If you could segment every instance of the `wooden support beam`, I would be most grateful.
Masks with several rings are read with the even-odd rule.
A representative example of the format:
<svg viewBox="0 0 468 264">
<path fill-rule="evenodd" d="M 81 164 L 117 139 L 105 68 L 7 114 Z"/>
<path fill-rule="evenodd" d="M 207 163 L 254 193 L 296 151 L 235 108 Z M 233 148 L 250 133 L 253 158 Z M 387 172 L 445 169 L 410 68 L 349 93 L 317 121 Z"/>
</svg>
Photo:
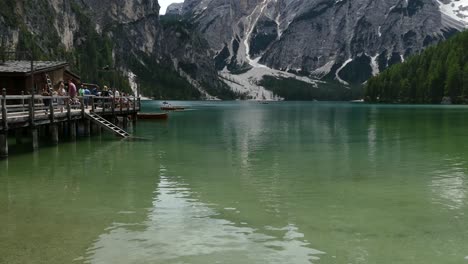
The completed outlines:
<svg viewBox="0 0 468 264">
<path fill-rule="evenodd" d="M 29 117 L 30 125 L 33 126 L 35 125 L 35 101 L 34 97 L 35 89 L 33 89 L 33 94 L 32 92 L 31 98 L 29 102 Z"/>
<path fill-rule="evenodd" d="M 72 140 L 76 140 L 77 134 L 77 130 L 76 121 L 69 121 L 69 138 Z"/>
<path fill-rule="evenodd" d="M 50 135 L 52 144 L 57 145 L 58 145 L 59 141 L 59 131 L 58 124 L 51 124 L 49 130 L 50 128 Z"/>
<path fill-rule="evenodd" d="M 67 118 L 70 123 L 71 120 L 71 109 L 70 100 L 67 100 L 66 104 L 67 112 Z"/>
<path fill-rule="evenodd" d="M 6 131 L 8 130 L 8 126 L 7 111 L 6 94 L 6 88 L 3 88 L 2 91 L 1 107 L 2 123 L 3 130 Z"/>
<path fill-rule="evenodd" d="M 120 94 L 119 102 L 120 110 L 120 114 L 122 114 L 123 109 L 122 98 L 122 94 Z"/>
<path fill-rule="evenodd" d="M 128 116 L 126 115 L 122 117 L 122 122 L 123 128 L 124 130 L 128 130 Z"/>
<path fill-rule="evenodd" d="M 81 118 L 83 118 L 84 120 L 85 116 L 85 110 L 84 99 L 85 98 L 81 97 L 80 97 L 79 101 L 80 99 L 81 113 Z"/>
<path fill-rule="evenodd" d="M 15 138 L 16 144 L 22 144 L 23 142 L 23 130 L 22 128 L 19 128 L 15 129 Z"/>
<path fill-rule="evenodd" d="M 50 111 L 49 115 L 50 123 L 53 124 L 55 123 L 54 104 L 53 106 L 53 97 L 52 95 L 49 103 L 49 113 Z M 43 100 L 47 100 L 49 99 L 45 99 Z"/>
<path fill-rule="evenodd" d="M 116 121 L 115 108 L 115 91 L 113 95 L 111 98 L 112 101 L 111 102 L 112 118 L 112 123 L 114 123 L 115 125 Z"/>
<path fill-rule="evenodd" d="M 0 159 L 4 159 L 8 157 L 8 135 L 7 131 L 0 131 Z"/>
<path fill-rule="evenodd" d="M 91 111 L 94 112 L 95 112 L 95 103 L 94 96 L 92 96 L 91 99 Z"/>
<path fill-rule="evenodd" d="M 132 116 L 132 123 L 135 128 L 138 119 L 137 114 L 135 111 Z"/>
<path fill-rule="evenodd" d="M 101 127 L 96 124 L 92 123 L 91 124 L 91 131 L 93 135 L 101 135 L 101 131 L 102 131 Z"/>
<path fill-rule="evenodd" d="M 25 110 L 25 102 L 24 95 L 24 91 L 21 92 L 22 100 L 21 98 L 22 110 L 20 111 L 24 112 Z"/>
<path fill-rule="evenodd" d="M 84 135 L 85 137 L 89 137 L 91 134 L 91 121 L 88 119 L 84 119 L 83 122 L 84 131 Z"/>
<path fill-rule="evenodd" d="M 38 150 L 39 146 L 39 132 L 37 127 L 31 127 L 30 129 L 32 141 L 32 150 L 34 151 Z"/>
</svg>

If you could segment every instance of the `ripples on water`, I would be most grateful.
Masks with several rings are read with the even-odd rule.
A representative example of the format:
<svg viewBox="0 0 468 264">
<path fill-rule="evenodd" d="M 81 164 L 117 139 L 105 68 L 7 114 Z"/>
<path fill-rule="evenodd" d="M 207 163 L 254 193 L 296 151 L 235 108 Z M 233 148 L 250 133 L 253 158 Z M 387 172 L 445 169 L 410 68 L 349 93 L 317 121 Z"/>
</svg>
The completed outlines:
<svg viewBox="0 0 468 264">
<path fill-rule="evenodd" d="M 120 142 L 108 137 L 94 138 L 51 148 L 42 148 L 38 153 L 14 156 L 0 165 L 0 263 L 86 263 L 380 263 L 464 263 L 468 255 L 467 187 L 468 157 L 466 108 L 444 107 L 374 106 L 342 104 L 284 103 L 275 104 L 183 102 L 191 107 L 192 111 L 173 113 L 168 122 L 140 122 L 135 133 L 148 141 Z M 157 104 L 149 103 L 147 109 L 157 109 Z"/>
<path fill-rule="evenodd" d="M 109 232 L 100 236 L 88 253 L 87 263 L 137 263 L 144 259 L 145 263 L 210 263 L 308 263 L 324 253 L 308 247 L 309 243 L 300 240 L 304 237 L 293 224 L 283 228 L 265 227 L 267 229 L 283 236 L 275 236 L 247 226 L 239 226 L 228 220 L 219 218 L 219 214 L 207 205 L 193 198 L 192 192 L 186 184 L 177 183 L 164 166 L 161 170 L 161 176 L 156 192 L 156 197 L 150 210 L 148 220 L 137 226 L 115 223 L 109 228 Z M 236 208 L 224 208 L 229 211 Z"/>
</svg>

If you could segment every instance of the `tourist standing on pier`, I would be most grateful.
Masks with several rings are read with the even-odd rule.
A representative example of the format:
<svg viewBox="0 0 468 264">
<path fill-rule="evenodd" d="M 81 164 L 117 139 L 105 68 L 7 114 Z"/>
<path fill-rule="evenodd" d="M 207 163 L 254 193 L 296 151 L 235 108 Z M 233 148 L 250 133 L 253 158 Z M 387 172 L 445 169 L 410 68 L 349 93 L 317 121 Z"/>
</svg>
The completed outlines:
<svg viewBox="0 0 468 264">
<path fill-rule="evenodd" d="M 69 93 L 68 91 L 70 98 L 70 104 L 72 104 L 72 105 L 76 103 L 77 89 L 73 79 L 70 79 L 69 82 Z"/>
<path fill-rule="evenodd" d="M 91 96 L 91 93 L 89 89 L 87 88 L 89 87 L 84 87 L 83 91 L 84 101 L 86 109 L 88 108 L 89 102 L 89 96 Z"/>
<path fill-rule="evenodd" d="M 107 86 L 105 85 L 103 89 L 103 91 L 101 95 L 101 96 L 105 97 L 109 97 L 109 90 Z"/>
<path fill-rule="evenodd" d="M 75 86 L 74 81 L 75 80 L 71 79 L 69 81 L 69 90 L 68 92 L 71 99 L 72 97 L 72 99 L 76 97 L 77 93 L 76 84 Z"/>
<path fill-rule="evenodd" d="M 66 96 L 66 92 L 64 83 L 62 80 L 59 85 L 59 87 L 57 91 L 59 97 L 61 97 Z M 65 102 L 63 98 L 59 98 L 58 101 L 58 103 L 60 107 L 60 110 L 62 113 L 64 108 Z"/>
</svg>

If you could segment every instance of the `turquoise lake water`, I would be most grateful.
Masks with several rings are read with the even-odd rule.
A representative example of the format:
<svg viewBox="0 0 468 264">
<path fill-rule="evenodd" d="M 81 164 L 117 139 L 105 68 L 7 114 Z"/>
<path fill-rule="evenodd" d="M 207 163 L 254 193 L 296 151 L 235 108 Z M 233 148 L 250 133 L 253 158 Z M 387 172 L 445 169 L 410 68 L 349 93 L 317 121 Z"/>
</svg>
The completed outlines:
<svg viewBox="0 0 468 264">
<path fill-rule="evenodd" d="M 168 121 L 139 121 L 134 133 L 143 140 L 121 141 L 110 135 L 61 144 L 56 147 L 42 147 L 37 153 L 19 153 L 0 163 L 0 263 L 263 263 L 468 263 L 468 108 L 452 106 L 384 106 L 338 103 L 283 102 L 265 105 L 252 102 L 178 102 L 189 107 L 187 111 L 171 113 Z M 146 111 L 158 110 L 160 102 L 145 102 Z"/>
</svg>

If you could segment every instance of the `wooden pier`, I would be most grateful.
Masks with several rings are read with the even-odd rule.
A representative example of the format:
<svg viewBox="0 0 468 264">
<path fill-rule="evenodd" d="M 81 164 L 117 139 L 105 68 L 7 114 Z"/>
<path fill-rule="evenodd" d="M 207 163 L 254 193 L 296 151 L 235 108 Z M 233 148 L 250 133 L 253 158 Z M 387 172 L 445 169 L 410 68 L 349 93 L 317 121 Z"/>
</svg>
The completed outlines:
<svg viewBox="0 0 468 264">
<path fill-rule="evenodd" d="M 0 158 L 4 158 L 8 157 L 8 137 L 16 136 L 16 143 L 21 143 L 24 135 L 27 134 L 31 139 L 31 150 L 37 150 L 39 146 L 39 130 L 46 131 L 46 136 L 52 144 L 59 144 L 59 139 L 60 131 L 66 131 L 68 139 L 75 140 L 77 136 L 77 131 L 79 124 L 83 128 L 84 136 L 89 136 L 93 133 L 101 133 L 102 128 L 106 129 L 114 133 L 118 136 L 125 137 L 130 136 L 125 131 L 129 118 L 136 123 L 137 115 L 141 108 L 141 103 L 140 98 L 134 97 L 106 97 L 88 96 L 71 98 L 67 96 L 14 95 L 7 95 L 4 88 L 0 97 L 1 104 L 0 127 Z M 118 119 L 122 120 L 122 128 L 118 129 L 115 125 Z"/>
</svg>

